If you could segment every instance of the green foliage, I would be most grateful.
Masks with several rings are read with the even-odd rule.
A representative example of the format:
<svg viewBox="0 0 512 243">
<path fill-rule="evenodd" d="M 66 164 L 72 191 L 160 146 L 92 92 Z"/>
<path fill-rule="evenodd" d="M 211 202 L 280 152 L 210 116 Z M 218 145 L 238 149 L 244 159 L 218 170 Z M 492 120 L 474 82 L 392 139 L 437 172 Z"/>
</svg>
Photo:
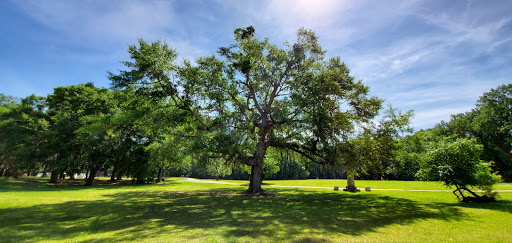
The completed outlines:
<svg viewBox="0 0 512 243">
<path fill-rule="evenodd" d="M 176 52 L 165 43 L 159 42 L 148 43 L 140 39 L 138 46 L 129 46 L 131 62 L 122 62 L 129 70 L 115 74 L 109 73 L 114 88 L 123 89 L 133 88 L 147 99 L 161 99 L 177 110 L 187 111 L 190 119 L 178 126 L 187 126 L 193 128 L 185 135 L 194 137 L 189 149 L 200 155 L 199 161 L 208 161 L 212 158 L 222 158 L 228 163 L 237 164 L 244 163 L 252 167 L 254 177 L 251 178 L 250 190 L 261 191 L 259 184 L 262 168 L 267 176 L 276 172 L 276 163 L 263 164 L 268 148 L 272 147 L 295 152 L 310 160 L 322 163 L 334 163 L 338 156 L 333 148 L 339 140 L 344 140 L 354 132 L 355 124 L 361 122 L 367 122 L 375 116 L 381 107 L 382 100 L 368 95 L 369 89 L 361 80 L 357 81 L 350 75 L 349 70 L 338 56 L 325 61 L 323 51 L 314 32 L 306 29 L 299 29 L 296 42 L 283 48 L 270 43 L 268 39 L 258 40 L 253 27 L 235 30 L 235 44 L 228 47 L 220 47 L 218 56 L 199 57 L 194 64 L 187 60 L 181 65 L 175 64 Z"/>
<path fill-rule="evenodd" d="M 380 178 L 383 175 L 390 174 L 397 163 L 400 152 L 400 148 L 399 139 L 401 135 L 408 132 L 413 132 L 409 126 L 410 120 L 413 115 L 413 111 L 409 111 L 404 113 L 395 109 L 390 106 L 386 111 L 382 119 L 377 123 L 367 123 L 362 128 L 363 131 L 354 138 L 345 143 L 340 144 L 341 157 L 340 164 L 348 170 L 359 170 L 364 174 L 373 173 L 374 179 Z"/>
<path fill-rule="evenodd" d="M 424 135 L 425 141 L 436 142 L 443 140 L 447 137 L 458 138 L 475 138 L 479 144 L 483 145 L 483 151 L 481 155 L 481 159 L 487 161 L 495 161 L 492 167 L 496 170 L 507 180 L 512 180 L 512 151 L 512 126 L 510 121 L 512 121 L 512 84 L 502 85 L 483 94 L 477 102 L 476 108 L 469 112 L 452 115 L 449 122 L 442 122 L 431 129 L 420 132 Z"/>
<path fill-rule="evenodd" d="M 397 144 L 397 149 L 393 152 L 395 160 L 393 162 L 390 168 L 390 175 L 393 179 L 406 180 L 412 180 L 416 179 L 416 174 L 420 168 L 421 165 L 427 160 L 428 156 L 426 152 L 426 147 L 425 143 L 422 138 L 418 133 L 413 135 L 406 136 L 398 139 Z"/>
<path fill-rule="evenodd" d="M 429 151 L 429 158 L 427 162 L 423 164 L 423 168 L 419 171 L 418 176 L 423 180 L 437 180 L 442 181 L 448 186 L 454 186 L 459 190 L 469 190 L 470 187 L 474 187 L 489 191 L 493 185 L 500 181 L 500 176 L 495 173 L 492 173 L 488 163 L 486 163 L 480 160 L 480 155 L 482 152 L 482 146 L 477 144 L 475 140 L 462 139 L 458 139 L 454 141 L 442 141 Z"/>
<path fill-rule="evenodd" d="M 20 173 L 25 172 L 29 174 L 36 173 L 39 168 L 43 166 L 42 161 L 44 158 L 44 145 L 45 139 L 44 135 L 49 126 L 48 118 L 44 112 L 45 106 L 45 102 L 44 98 L 31 95 L 21 100 L 21 103 L 14 103 L 16 99 L 3 96 L 1 97 L 5 102 L 2 107 L 6 109 L 0 113 L 0 159 L 2 162 L 2 175 L 12 176 L 17 177 Z"/>
</svg>

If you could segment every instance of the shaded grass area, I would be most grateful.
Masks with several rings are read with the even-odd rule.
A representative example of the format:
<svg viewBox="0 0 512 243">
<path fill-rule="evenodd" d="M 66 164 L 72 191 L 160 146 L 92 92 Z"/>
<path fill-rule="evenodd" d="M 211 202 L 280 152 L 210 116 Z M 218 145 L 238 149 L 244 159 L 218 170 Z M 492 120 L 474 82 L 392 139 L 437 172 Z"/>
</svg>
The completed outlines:
<svg viewBox="0 0 512 243">
<path fill-rule="evenodd" d="M 425 241 L 485 241 L 491 239 L 506 241 L 511 233 L 512 195 L 504 193 L 502 201 L 488 204 L 459 204 L 451 193 L 401 192 L 358 193 L 328 192 L 324 190 L 271 188 L 274 197 L 248 197 L 241 194 L 246 186 L 191 183 L 177 179 L 167 180 L 165 184 L 142 185 L 103 184 L 90 188 L 63 184 L 52 186 L 41 181 L 11 180 L 0 179 L 0 239 L 5 242 L 76 241 L 110 242 L 125 241 L 176 241 L 241 242 L 258 241 L 319 242 L 342 241 Z"/>
</svg>

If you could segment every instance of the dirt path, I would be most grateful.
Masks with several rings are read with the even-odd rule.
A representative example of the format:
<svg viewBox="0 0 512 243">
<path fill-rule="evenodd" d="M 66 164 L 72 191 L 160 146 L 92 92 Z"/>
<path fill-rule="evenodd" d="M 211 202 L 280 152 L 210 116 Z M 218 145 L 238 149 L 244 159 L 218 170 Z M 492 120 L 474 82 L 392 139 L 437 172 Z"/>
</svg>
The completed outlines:
<svg viewBox="0 0 512 243">
<path fill-rule="evenodd" d="M 371 188 L 372 191 L 400 191 L 421 192 L 452 192 L 452 190 L 433 190 L 411 189 L 385 189 Z M 237 183 L 221 181 L 204 180 L 200 180 L 192 178 L 186 178 L 188 182 L 201 183 L 212 183 L 217 184 L 238 185 L 248 185 L 244 183 Z M 325 189 L 332 190 L 333 188 L 334 187 L 330 187 L 308 186 L 296 186 L 276 185 L 264 185 L 270 187 L 292 188 L 300 188 L 321 189 Z M 497 192 L 512 192 L 512 190 L 494 190 Z M 365 189 L 363 188 L 359 188 L 363 190 Z M 478 192 L 482 192 L 480 191 L 475 191 Z M 339 189 L 342 190 L 342 188 Z"/>
</svg>

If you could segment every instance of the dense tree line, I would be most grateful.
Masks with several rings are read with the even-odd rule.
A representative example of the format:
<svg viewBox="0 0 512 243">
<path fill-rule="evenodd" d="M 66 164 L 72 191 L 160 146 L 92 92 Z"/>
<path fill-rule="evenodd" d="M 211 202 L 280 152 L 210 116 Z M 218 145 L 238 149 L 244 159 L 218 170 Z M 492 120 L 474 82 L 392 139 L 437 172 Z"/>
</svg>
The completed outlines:
<svg viewBox="0 0 512 243">
<path fill-rule="evenodd" d="M 111 89 L 93 87 L 92 83 L 54 88 L 54 93 L 44 97 L 31 96 L 21 99 L 0 95 L 0 154 L 2 175 L 17 177 L 21 172 L 32 176 L 36 173 L 51 174 L 50 182 L 55 182 L 65 174 L 87 173 L 86 185 L 91 185 L 99 171 L 108 171 L 112 181 L 127 176 L 134 177 L 138 183 L 161 181 L 164 176 L 189 176 L 207 178 L 250 179 L 248 193 L 262 193 L 261 182 L 265 179 L 349 178 L 349 189 L 355 189 L 354 178 L 415 180 L 421 167 L 426 169 L 434 143 L 451 138 L 473 139 L 483 146 L 482 160 L 495 162 L 494 169 L 510 179 L 511 113 L 510 94 L 512 86 L 502 86 L 483 95 L 472 112 L 453 116 L 451 121 L 407 136 L 413 130 L 408 126 L 413 111 L 403 112 L 390 107 L 383 112 L 380 121 L 373 120 L 382 110 L 382 100 L 368 95 L 369 87 L 351 76 L 349 70 L 338 56 L 327 60 L 314 32 L 304 29 L 299 30 L 296 42 L 281 48 L 265 39 L 257 40 L 253 27 L 235 30 L 235 44 L 219 48 L 218 54 L 199 58 L 194 62 L 176 63 L 177 52 L 165 43 L 139 41 L 138 45 L 129 46 L 130 61 L 123 62 L 127 69 L 108 75 L 113 84 Z"/>
</svg>

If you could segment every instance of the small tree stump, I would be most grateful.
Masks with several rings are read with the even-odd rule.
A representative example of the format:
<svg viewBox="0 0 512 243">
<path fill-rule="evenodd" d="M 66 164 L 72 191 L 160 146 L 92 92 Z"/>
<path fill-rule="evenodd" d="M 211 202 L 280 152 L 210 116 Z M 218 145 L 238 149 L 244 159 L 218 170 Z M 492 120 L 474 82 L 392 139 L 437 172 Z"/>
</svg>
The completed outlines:
<svg viewBox="0 0 512 243">
<path fill-rule="evenodd" d="M 339 191 L 339 187 L 338 186 L 334 186 L 334 190 L 333 188 L 334 191 Z"/>
</svg>

